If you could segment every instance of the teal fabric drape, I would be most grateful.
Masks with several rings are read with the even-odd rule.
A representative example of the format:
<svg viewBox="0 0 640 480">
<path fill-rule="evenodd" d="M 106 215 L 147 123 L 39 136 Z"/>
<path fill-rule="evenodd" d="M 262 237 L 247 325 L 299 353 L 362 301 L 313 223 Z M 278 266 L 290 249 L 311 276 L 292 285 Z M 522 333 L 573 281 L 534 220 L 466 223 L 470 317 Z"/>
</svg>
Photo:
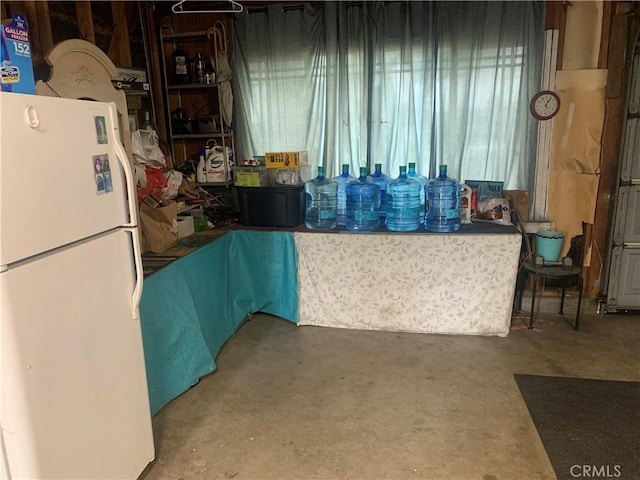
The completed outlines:
<svg viewBox="0 0 640 480">
<path fill-rule="evenodd" d="M 362 165 L 372 169 L 374 163 L 382 163 L 385 172 L 396 178 L 399 166 L 415 160 L 419 172 L 432 178 L 437 172 L 437 164 L 446 163 L 452 176 L 461 180 L 504 180 L 506 189 L 532 189 L 535 167 L 536 125 L 528 112 L 528 100 L 540 86 L 544 32 L 544 2 L 327 2 L 296 8 L 269 6 L 237 18 L 235 33 L 234 69 L 237 144 L 240 159 L 262 154 L 266 151 L 309 150 L 312 176 L 317 165 L 324 164 L 329 176 L 339 175 L 342 163 L 348 163 L 353 173 Z"/>
<path fill-rule="evenodd" d="M 145 279 L 140 308 L 141 323 L 151 411 L 154 415 L 160 408 L 198 382 L 200 378 L 216 369 L 215 358 L 224 344 L 234 333 L 249 313 L 262 311 L 298 323 L 298 296 L 296 271 L 297 257 L 293 233 L 287 232 L 231 231 L 210 244 L 171 264 Z"/>
</svg>

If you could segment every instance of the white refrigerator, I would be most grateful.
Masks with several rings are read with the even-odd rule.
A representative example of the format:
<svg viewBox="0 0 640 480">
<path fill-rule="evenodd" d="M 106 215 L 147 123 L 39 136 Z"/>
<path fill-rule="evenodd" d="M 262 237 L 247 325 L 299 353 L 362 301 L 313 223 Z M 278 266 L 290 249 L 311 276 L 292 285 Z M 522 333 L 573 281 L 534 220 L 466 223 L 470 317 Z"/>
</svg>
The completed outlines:
<svg viewBox="0 0 640 480">
<path fill-rule="evenodd" d="M 142 289 L 142 275 L 134 184 L 126 155 L 120 143 L 116 106 L 105 103 L 10 93 L 0 93 L 0 440 L 2 477 L 13 479 L 135 479 L 155 457 L 138 305 Z"/>
</svg>

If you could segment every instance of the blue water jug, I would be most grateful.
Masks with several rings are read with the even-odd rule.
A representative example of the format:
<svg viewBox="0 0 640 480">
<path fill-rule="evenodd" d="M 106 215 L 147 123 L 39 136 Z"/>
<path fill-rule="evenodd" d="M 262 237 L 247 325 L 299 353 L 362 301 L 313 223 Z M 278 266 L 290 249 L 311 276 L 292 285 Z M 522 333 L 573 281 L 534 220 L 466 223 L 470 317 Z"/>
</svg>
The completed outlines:
<svg viewBox="0 0 640 480">
<path fill-rule="evenodd" d="M 349 174 L 349 164 L 342 164 L 342 174 L 331 179 L 336 182 L 338 187 L 337 196 L 337 225 L 345 225 L 346 221 L 346 187 L 349 182 L 356 180 L 357 179 Z"/>
<path fill-rule="evenodd" d="M 426 186 L 428 182 L 428 178 L 424 176 L 417 173 L 416 168 L 416 162 L 409 162 L 408 164 L 407 177 L 416 180 L 420 183 L 421 187 L 420 192 L 420 223 L 424 223 L 425 210 Z"/>
<path fill-rule="evenodd" d="M 434 232 L 454 232 L 458 230 L 461 224 L 460 213 L 460 184 L 454 179 L 447 177 L 447 165 L 439 165 L 439 177 L 429 180 L 427 185 L 425 229 Z"/>
<path fill-rule="evenodd" d="M 308 229 L 332 229 L 336 227 L 337 209 L 337 184 L 333 181 L 325 177 L 324 166 L 318 166 L 318 177 L 304 183 L 306 201 L 305 216 L 305 224 Z"/>
<path fill-rule="evenodd" d="M 420 195 L 421 185 L 417 180 L 409 178 L 405 166 L 399 166 L 400 174 L 398 178 L 388 183 L 386 194 L 386 225 L 389 230 L 405 232 L 417 230 L 420 225 Z"/>
<path fill-rule="evenodd" d="M 382 164 L 376 163 L 374 167 L 375 169 L 373 174 L 369 178 L 373 181 L 379 184 L 380 188 L 380 224 L 384 225 L 386 221 L 386 186 L 392 179 L 387 175 L 382 172 Z"/>
<path fill-rule="evenodd" d="M 350 231 L 375 231 L 379 228 L 380 222 L 379 216 L 380 198 L 380 186 L 367 178 L 367 174 L 366 167 L 360 167 L 360 175 L 358 179 L 351 182 L 346 186 L 346 229 Z"/>
</svg>

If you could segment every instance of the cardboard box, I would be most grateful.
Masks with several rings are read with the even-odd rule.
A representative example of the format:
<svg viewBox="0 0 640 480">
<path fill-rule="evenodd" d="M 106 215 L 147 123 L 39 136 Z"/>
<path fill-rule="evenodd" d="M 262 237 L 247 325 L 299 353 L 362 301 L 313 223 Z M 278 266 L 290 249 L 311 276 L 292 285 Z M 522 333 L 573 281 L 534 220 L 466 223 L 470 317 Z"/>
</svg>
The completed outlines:
<svg viewBox="0 0 640 480">
<path fill-rule="evenodd" d="M 512 211 L 514 210 L 518 211 L 523 222 L 527 222 L 529 219 L 528 215 L 529 213 L 529 199 L 527 191 L 517 190 L 504 190 L 503 195 L 509 202 L 510 207 Z"/>
<path fill-rule="evenodd" d="M 146 83 L 147 81 L 146 69 L 131 68 L 127 67 L 117 67 L 117 73 L 113 80 L 117 80 L 129 82 L 137 82 Z"/>
<path fill-rule="evenodd" d="M 0 33 L 0 38 L 3 48 L 0 48 L 0 84 L 2 92 L 11 92 L 27 94 L 35 94 L 35 85 L 31 53 L 30 38 L 26 18 L 18 14 L 14 14 L 12 21 L 8 24 L 2 24 L 2 29 Z"/>
<path fill-rule="evenodd" d="M 126 92 L 150 92 L 150 87 L 148 83 L 136 82 L 127 81 L 119 80 L 113 80 L 112 78 L 111 82 L 113 87 L 119 90 L 122 90 Z"/>
<path fill-rule="evenodd" d="M 177 235 L 179 239 L 189 236 L 195 232 L 194 225 L 194 218 L 191 216 L 177 216 Z"/>
<path fill-rule="evenodd" d="M 465 180 L 464 183 L 472 189 L 477 189 L 477 200 L 478 202 L 492 198 L 503 198 L 503 186 L 504 182 L 496 181 Z"/>
<path fill-rule="evenodd" d="M 308 151 L 303 151 L 301 152 L 269 152 L 265 153 L 265 164 L 267 168 L 280 168 L 297 167 L 308 163 Z"/>
</svg>

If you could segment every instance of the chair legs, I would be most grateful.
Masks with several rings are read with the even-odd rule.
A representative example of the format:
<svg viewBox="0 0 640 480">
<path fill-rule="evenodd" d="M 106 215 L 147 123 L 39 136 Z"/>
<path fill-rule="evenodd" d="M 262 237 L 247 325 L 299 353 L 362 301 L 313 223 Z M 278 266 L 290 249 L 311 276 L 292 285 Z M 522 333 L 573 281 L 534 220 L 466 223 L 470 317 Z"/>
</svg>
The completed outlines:
<svg viewBox="0 0 640 480">
<path fill-rule="evenodd" d="M 534 316 L 535 308 L 536 288 L 537 286 L 537 276 L 534 272 L 533 277 L 533 283 L 532 290 L 531 305 L 530 318 L 529 325 L 528 329 L 533 329 Z"/>
<path fill-rule="evenodd" d="M 580 313 L 582 300 L 583 290 L 583 280 L 582 275 L 578 275 L 577 279 L 578 297 L 576 311 L 575 322 L 571 323 L 567 318 L 563 316 L 569 325 L 571 325 L 575 331 L 579 331 Z M 562 296 L 560 310 L 559 314 L 563 314 L 563 309 L 565 294 L 566 286 L 563 282 L 562 291 Z"/>
<path fill-rule="evenodd" d="M 578 331 L 579 329 L 580 313 L 583 291 L 583 280 L 582 275 L 578 275 L 578 300 L 574 330 Z"/>
<path fill-rule="evenodd" d="M 580 313 L 583 291 L 583 282 L 582 275 L 578 275 L 577 278 L 578 296 L 578 300 L 576 312 L 575 323 L 571 323 L 564 315 L 564 306 L 566 291 L 566 282 L 562 282 L 561 293 L 561 300 L 559 312 L 572 327 L 577 331 L 579 330 Z M 535 308 L 536 293 L 537 287 L 538 276 L 534 273 L 532 274 L 533 280 L 530 317 L 528 329 L 533 329 Z M 520 292 L 520 303 L 522 292 Z"/>
</svg>

